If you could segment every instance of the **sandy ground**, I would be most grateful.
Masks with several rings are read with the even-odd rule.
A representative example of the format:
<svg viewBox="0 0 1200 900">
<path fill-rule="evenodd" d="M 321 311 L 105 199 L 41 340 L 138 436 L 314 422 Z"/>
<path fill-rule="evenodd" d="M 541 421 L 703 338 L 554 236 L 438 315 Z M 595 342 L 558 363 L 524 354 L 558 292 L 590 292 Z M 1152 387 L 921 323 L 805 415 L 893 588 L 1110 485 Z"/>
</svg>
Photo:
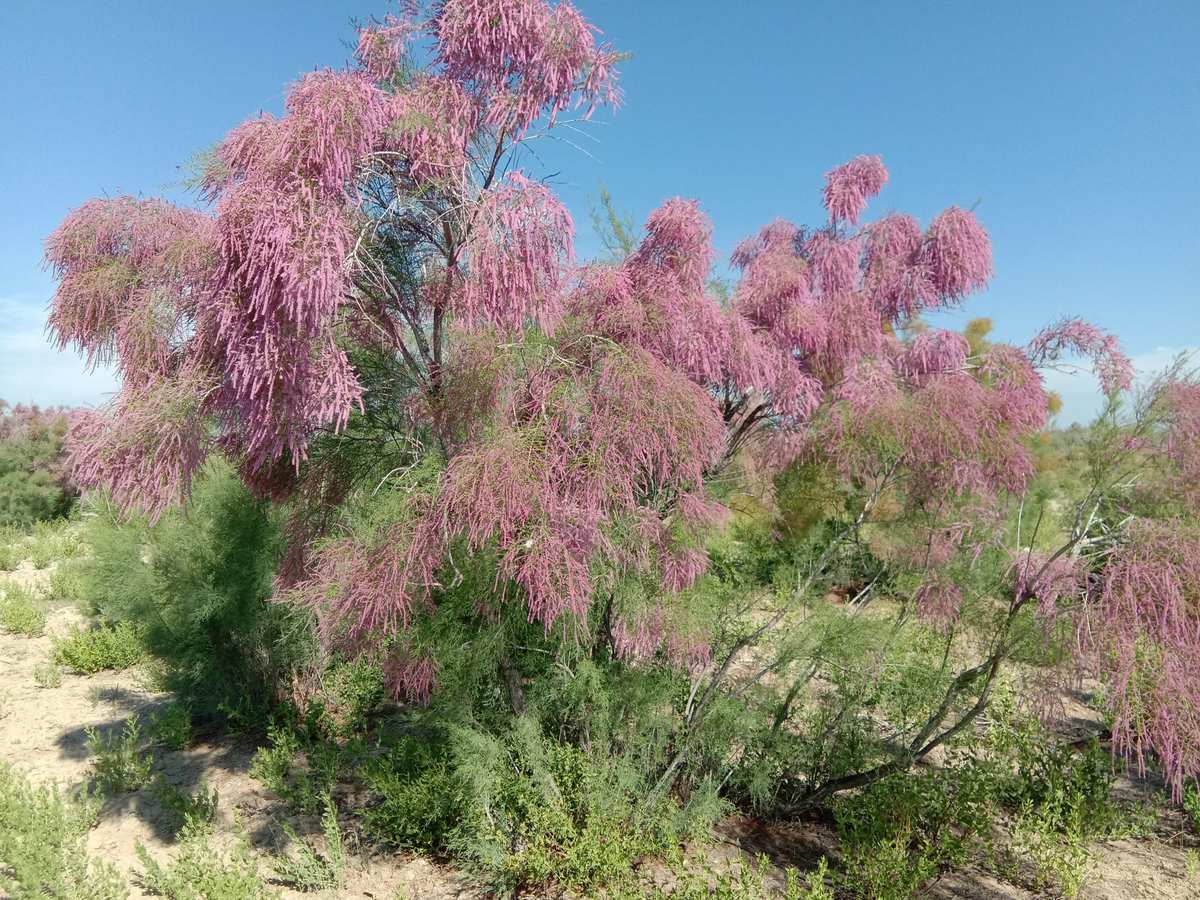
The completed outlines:
<svg viewBox="0 0 1200 900">
<path fill-rule="evenodd" d="M 120 731 L 129 717 L 140 714 L 144 719 L 170 698 L 147 690 L 136 670 L 85 677 L 64 673 L 60 687 L 39 689 L 34 682 L 33 669 L 49 657 L 52 635 L 66 633 L 81 617 L 69 607 L 51 610 L 45 636 L 34 639 L 0 633 L 0 756 L 39 783 L 56 783 L 71 788 L 87 784 L 89 761 L 84 730 L 88 725 L 100 732 Z M 218 833 L 232 834 L 240 821 L 255 849 L 265 857 L 260 867 L 265 877 L 270 875 L 269 852 L 287 845 L 278 824 L 287 820 L 302 834 L 316 832 L 318 822 L 290 819 L 281 805 L 248 774 L 254 747 L 235 742 L 204 743 L 176 753 L 155 747 L 154 774 L 192 793 L 202 782 L 219 793 Z M 136 847 L 140 841 L 160 862 L 169 859 L 172 843 L 170 817 L 145 789 L 106 800 L 87 844 L 93 856 L 113 862 L 127 877 L 133 899 L 149 896 L 139 889 Z M 334 892 L 302 893 L 279 887 L 284 898 L 410 898 L 416 900 L 479 896 L 461 878 L 426 859 L 397 855 L 371 859 L 356 857 L 350 864 L 344 886 Z M 48 578 L 50 570 L 34 571 L 26 566 L 6 576 L 33 586 Z"/>
<path fill-rule="evenodd" d="M 46 635 L 36 639 L 0 634 L 0 757 L 40 782 L 76 787 L 87 783 L 89 763 L 84 728 L 119 731 L 131 715 L 147 716 L 169 699 L 148 689 L 136 670 L 88 677 L 66 674 L 58 688 L 37 688 L 33 669 L 48 658 L 52 635 L 64 633 L 81 618 L 70 608 L 51 609 Z M 269 875 L 269 853 L 283 845 L 279 822 L 290 821 L 302 835 L 317 832 L 317 822 L 289 820 L 285 809 L 248 774 L 253 748 L 232 739 L 173 752 L 156 747 L 154 773 L 190 792 L 203 783 L 219 791 L 218 833 L 232 834 L 239 821 L 262 858 L 262 872 Z M 1094 900 L 1200 898 L 1200 875 L 1188 871 L 1188 847 L 1197 844 L 1193 836 L 1185 836 L 1182 817 L 1167 815 L 1154 838 L 1110 842 L 1094 848 L 1092 868 L 1082 896 Z M 336 891 L 303 894 L 280 887 L 286 898 L 368 897 L 380 900 L 484 896 L 452 871 L 421 857 L 390 855 L 373 858 L 355 857 L 343 887 Z M 88 845 L 93 855 L 111 861 L 128 877 L 132 898 L 145 897 L 138 884 L 139 863 L 135 849 L 140 841 L 161 861 L 171 853 L 169 818 L 146 789 L 107 800 Z M 735 867 L 745 854 L 766 854 L 773 864 L 766 883 L 783 887 L 783 867 L 811 868 L 820 856 L 837 852 L 832 828 L 818 821 L 765 830 L 750 821 L 731 819 L 721 828 L 720 841 L 706 853 L 713 870 Z M 929 897 L 1010 900 L 1038 896 L 980 871 L 949 872 L 926 890 Z M 37 588 L 49 578 L 50 570 L 35 571 L 26 563 L 17 572 L 0 575 Z M 1068 701 L 1066 724 L 1081 725 L 1089 713 L 1081 703 Z M 1148 796 L 1153 786 L 1125 780 L 1120 787 L 1132 798 Z M 650 879 L 666 887 L 672 880 L 666 876 Z"/>
</svg>

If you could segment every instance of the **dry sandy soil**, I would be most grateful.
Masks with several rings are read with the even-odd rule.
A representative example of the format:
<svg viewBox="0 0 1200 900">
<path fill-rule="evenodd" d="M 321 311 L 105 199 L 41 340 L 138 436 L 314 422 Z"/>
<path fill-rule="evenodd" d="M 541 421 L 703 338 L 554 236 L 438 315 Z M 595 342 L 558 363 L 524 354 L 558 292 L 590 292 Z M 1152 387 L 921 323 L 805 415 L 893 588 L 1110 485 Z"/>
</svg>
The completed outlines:
<svg viewBox="0 0 1200 900">
<path fill-rule="evenodd" d="M 87 677 L 65 674 L 61 686 L 41 689 L 34 684 L 33 669 L 48 658 L 52 635 L 66 632 L 80 617 L 71 608 L 52 609 L 46 635 L 36 639 L 0 634 L 0 757 L 40 782 L 78 786 L 87 782 L 89 765 L 84 729 L 120 730 L 131 715 L 147 716 L 170 698 L 147 689 L 135 670 Z M 317 822 L 290 820 L 278 801 L 248 775 L 253 747 L 226 739 L 177 752 L 156 750 L 154 772 L 189 792 L 204 783 L 220 792 L 219 831 L 230 835 L 239 820 L 263 859 L 263 873 L 270 873 L 267 855 L 285 845 L 279 823 L 291 821 L 303 835 L 315 833 Z M 1182 818 L 1165 816 L 1158 836 L 1151 839 L 1114 841 L 1095 848 L 1092 867 L 1082 896 L 1096 900 L 1200 898 L 1200 876 L 1188 874 L 1188 839 L 1183 837 Z M 336 892 L 302 894 L 280 888 L 286 898 L 366 897 L 380 900 L 485 896 L 451 870 L 420 857 L 393 855 L 356 858 L 344 886 Z M 171 841 L 167 816 L 146 789 L 107 800 L 89 840 L 90 852 L 117 865 L 131 883 L 131 897 L 147 896 L 139 890 L 136 845 L 142 842 L 161 861 L 170 855 Z M 724 825 L 720 842 L 707 853 L 712 868 L 736 867 L 747 853 L 764 853 L 779 866 L 796 865 L 805 869 L 834 847 L 833 831 L 820 823 L 802 823 L 766 831 L 751 822 L 734 819 Z M 950 872 L 927 890 L 928 897 L 1010 900 L 1037 896 L 980 871 Z M 26 562 L 18 571 L 1 576 L 35 586 L 49 578 L 50 570 L 34 571 Z M 1126 781 L 1121 786 L 1131 797 L 1146 796 L 1150 787 Z M 1068 708 L 1068 720 L 1079 724 L 1087 711 L 1078 704 Z M 767 884 L 783 885 L 782 868 L 772 868 Z M 667 886 L 671 880 L 665 873 L 651 880 Z"/>
</svg>

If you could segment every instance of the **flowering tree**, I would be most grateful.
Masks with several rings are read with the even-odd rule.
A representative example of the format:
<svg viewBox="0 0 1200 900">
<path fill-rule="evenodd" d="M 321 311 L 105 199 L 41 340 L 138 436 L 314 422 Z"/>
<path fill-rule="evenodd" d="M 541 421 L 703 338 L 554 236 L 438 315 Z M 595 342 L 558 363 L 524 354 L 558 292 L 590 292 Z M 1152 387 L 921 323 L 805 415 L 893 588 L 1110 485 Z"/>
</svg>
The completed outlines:
<svg viewBox="0 0 1200 900">
<path fill-rule="evenodd" d="M 786 624 L 793 600 L 713 656 L 713 638 L 688 617 L 686 597 L 708 567 L 704 539 L 728 514 L 705 487 L 730 466 L 818 466 L 843 487 L 851 513 L 792 598 L 798 602 L 820 583 L 839 544 L 860 536 L 885 508 L 897 525 L 888 564 L 912 577 L 909 609 L 948 633 L 963 619 L 962 574 L 983 551 L 1003 543 L 1003 503 L 1022 494 L 1033 473 L 1027 440 L 1047 423 L 1048 398 L 1037 370 L 1075 352 L 1091 356 L 1108 391 L 1129 389 L 1131 368 L 1111 337 L 1076 319 L 1053 326 L 1024 347 L 991 343 L 977 353 L 962 336 L 940 329 L 902 337 L 921 312 L 956 307 L 992 274 L 990 240 L 971 212 L 952 206 L 924 226 L 903 213 L 862 224 L 864 209 L 889 178 L 879 157 L 861 156 L 825 175 L 826 222 L 812 229 L 776 221 L 738 247 L 731 261 L 741 276 L 727 304 L 707 288 L 714 260 L 710 225 L 696 201 L 672 198 L 649 216 L 641 243 L 616 263 L 575 266 L 572 219 L 548 187 L 513 167 L 522 143 L 572 110 L 617 105 L 616 54 L 569 3 L 543 0 L 439 0 L 427 17 L 389 18 L 361 29 L 354 68 L 311 72 L 290 88 L 283 117 L 262 116 L 238 127 L 219 145 L 201 179 L 205 212 L 130 197 L 87 202 L 48 239 L 47 257 L 60 279 L 49 322 L 60 344 L 117 367 L 124 386 L 110 409 L 82 417 L 71 433 L 76 475 L 153 517 L 184 494 L 206 455 L 224 453 L 258 494 L 291 505 L 290 552 L 279 583 L 316 612 L 326 644 L 380 655 L 395 693 L 424 701 L 437 686 L 439 661 L 409 637 L 468 559 L 486 559 L 493 579 L 477 600 L 480 621 L 515 603 L 533 621 L 633 662 L 659 655 L 694 676 L 678 744 L 725 690 L 741 655 Z M 1080 552 L 1092 520 L 1085 515 L 1060 548 L 1044 556 L 1018 552 L 1009 567 L 1009 598 L 985 660 L 954 678 L 944 700 L 889 766 L 907 764 L 971 721 L 1009 650 L 1008 627 L 1029 602 L 1047 617 L 1085 587 Z M 347 533 L 333 528 L 349 499 L 383 491 L 398 498 L 390 518 Z M 1127 746 L 1167 751 L 1161 736 L 1195 726 L 1174 720 L 1155 729 L 1127 728 Z M 1105 620 L 1144 628 L 1145 618 L 1128 610 Z M 1119 642 L 1109 655 L 1120 668 L 1133 652 Z M 759 673 L 784 672 L 783 658 Z M 1182 773 L 1195 761 L 1175 753 Z"/>
</svg>

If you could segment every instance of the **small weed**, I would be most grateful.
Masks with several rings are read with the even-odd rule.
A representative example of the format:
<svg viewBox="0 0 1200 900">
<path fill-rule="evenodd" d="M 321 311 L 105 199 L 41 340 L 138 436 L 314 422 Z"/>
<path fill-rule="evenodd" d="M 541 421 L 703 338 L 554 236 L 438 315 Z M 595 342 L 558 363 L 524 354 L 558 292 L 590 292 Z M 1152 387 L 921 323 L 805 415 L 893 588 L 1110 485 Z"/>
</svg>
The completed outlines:
<svg viewBox="0 0 1200 900">
<path fill-rule="evenodd" d="M 336 809 L 331 796 L 326 793 L 322 799 L 324 810 L 321 820 L 325 849 L 324 854 L 319 854 L 300 838 L 291 825 L 284 823 L 282 828 L 291 843 L 291 854 L 279 857 L 274 864 L 274 871 L 279 879 L 301 891 L 333 890 L 340 886 L 344 872 L 345 860 L 344 840 L 337 819 Z"/>
<path fill-rule="evenodd" d="M 86 835 L 96 822 L 97 803 L 86 795 L 73 800 L 66 798 L 55 788 L 35 787 L 5 764 L 0 764 L 0 894 L 21 898 L 75 898 L 91 900 L 122 900 L 128 894 L 115 870 L 106 863 L 89 859 L 85 847 Z"/>
<path fill-rule="evenodd" d="M 170 784 L 160 775 L 150 784 L 150 792 L 162 808 L 173 815 L 176 834 L 187 828 L 206 828 L 212 825 L 215 821 L 219 800 L 218 792 L 202 782 L 194 794 L 189 794 L 178 786 Z"/>
<path fill-rule="evenodd" d="M 43 689 L 50 689 L 59 687 L 62 683 L 62 673 L 61 669 L 50 661 L 46 661 L 36 666 L 33 672 L 33 678 L 36 686 Z"/>
<path fill-rule="evenodd" d="M 20 553 L 15 545 L 7 542 L 0 543 L 0 571 L 9 572 L 16 570 L 22 558 L 22 554 Z"/>
<path fill-rule="evenodd" d="M 252 759 L 250 774 L 297 813 L 312 814 L 321 809 L 321 797 L 331 789 L 342 761 L 337 745 L 330 742 L 307 744 L 291 726 L 284 724 L 274 724 L 267 731 L 272 746 L 260 748 Z"/>
<path fill-rule="evenodd" d="M 104 626 L 87 630 L 77 629 L 66 637 L 54 641 L 52 648 L 52 659 L 58 664 L 70 670 L 84 674 L 92 674 L 106 669 L 123 670 L 137 662 L 144 652 L 140 632 L 133 625 L 123 622 L 110 626 Z"/>
<path fill-rule="evenodd" d="M 1039 891 L 1056 887 L 1067 900 L 1078 896 L 1088 873 L 1090 855 L 1086 843 L 1078 828 L 1060 830 L 1058 814 L 1058 801 L 1043 809 L 1035 809 L 1031 802 L 1027 800 L 1012 827 L 1009 852 L 1018 860 L 1032 865 L 1034 886 Z"/>
<path fill-rule="evenodd" d="M 56 547 L 50 541 L 35 540 L 30 547 L 30 553 L 29 557 L 35 569 L 39 570 L 43 570 L 49 567 L 57 558 Z"/>
<path fill-rule="evenodd" d="M 152 714 L 150 718 L 150 730 L 155 740 L 172 750 L 183 750 L 192 742 L 193 734 L 191 715 L 186 704 L 176 701 L 167 705 L 161 710 Z"/>
<path fill-rule="evenodd" d="M 92 776 L 99 789 L 108 795 L 136 791 L 149 781 L 153 760 L 151 753 L 142 751 L 143 742 L 139 718 L 135 716 L 127 721 L 121 733 L 101 734 L 91 727 L 85 729 L 88 748 L 93 757 L 92 766 Z"/>
<path fill-rule="evenodd" d="M 70 565 L 59 565 L 51 575 L 49 581 L 48 598 L 54 600 L 80 601 L 83 597 L 84 589 L 82 579 L 74 567 Z"/>
<path fill-rule="evenodd" d="M 43 634 L 46 621 L 45 613 L 34 594 L 26 588 L 16 584 L 9 584 L 4 587 L 4 594 L 0 602 L 0 630 L 29 637 L 37 637 Z"/>
<path fill-rule="evenodd" d="M 181 830 L 178 853 L 166 865 L 158 863 L 141 843 L 135 849 L 143 867 L 140 883 L 148 893 L 172 900 L 275 900 L 280 896 L 263 882 L 248 841 L 243 831 L 239 830 L 236 842 L 226 855 L 214 848 L 209 827 L 190 823 Z"/>
<path fill-rule="evenodd" d="M 1200 789 L 1194 784 L 1189 784 L 1185 789 L 1183 797 L 1182 806 L 1190 821 L 1194 830 L 1200 833 Z"/>
</svg>

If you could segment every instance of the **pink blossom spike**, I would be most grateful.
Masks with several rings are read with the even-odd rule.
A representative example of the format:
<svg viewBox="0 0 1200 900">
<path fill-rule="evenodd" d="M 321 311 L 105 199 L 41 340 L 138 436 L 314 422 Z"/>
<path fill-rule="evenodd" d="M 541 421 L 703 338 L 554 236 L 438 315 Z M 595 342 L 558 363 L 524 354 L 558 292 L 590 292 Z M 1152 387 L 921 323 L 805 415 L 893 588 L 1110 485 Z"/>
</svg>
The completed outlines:
<svg viewBox="0 0 1200 900">
<path fill-rule="evenodd" d="M 859 155 L 850 161 L 827 172 L 823 198 L 825 207 L 829 210 L 831 222 L 837 224 L 840 220 L 856 224 L 867 202 L 881 191 L 888 179 L 888 173 L 880 156 Z"/>
</svg>

